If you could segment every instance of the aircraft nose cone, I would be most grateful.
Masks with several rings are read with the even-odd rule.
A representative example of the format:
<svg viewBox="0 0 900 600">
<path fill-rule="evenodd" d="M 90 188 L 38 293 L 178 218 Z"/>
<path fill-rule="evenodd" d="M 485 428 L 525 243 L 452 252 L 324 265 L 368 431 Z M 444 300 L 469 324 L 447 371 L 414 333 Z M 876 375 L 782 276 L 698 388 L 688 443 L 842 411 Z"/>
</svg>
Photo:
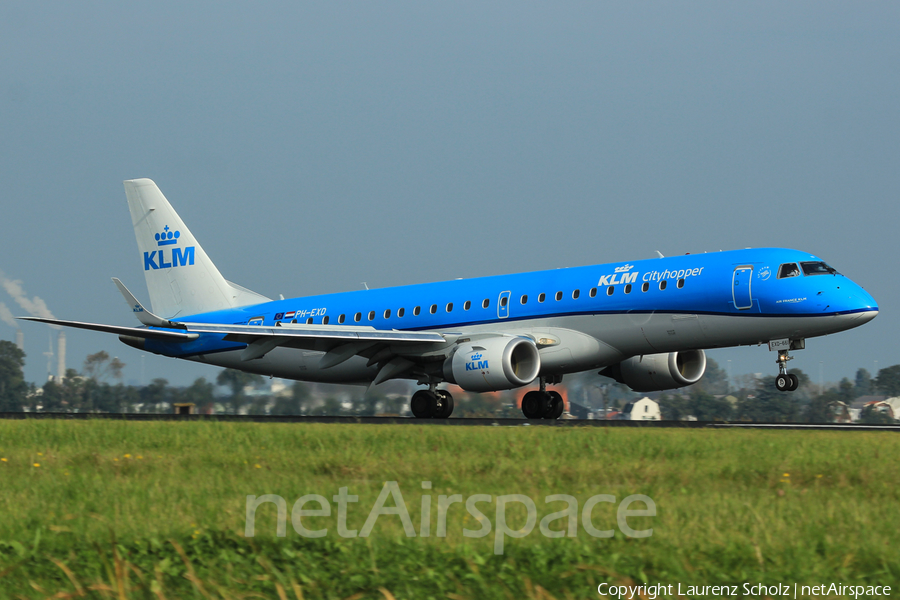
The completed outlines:
<svg viewBox="0 0 900 600">
<path fill-rule="evenodd" d="M 862 288 L 858 288 L 855 298 L 856 307 L 859 324 L 862 324 L 872 320 L 878 315 L 879 308 L 876 302 L 872 296 Z"/>
<path fill-rule="evenodd" d="M 861 325 L 868 322 L 875 318 L 878 314 L 878 309 L 872 310 L 860 313 L 858 320 Z"/>
<path fill-rule="evenodd" d="M 879 308 L 876 302 L 872 296 L 867 292 L 864 289 L 860 288 L 857 294 L 861 309 L 862 308 L 877 312 Z"/>
</svg>

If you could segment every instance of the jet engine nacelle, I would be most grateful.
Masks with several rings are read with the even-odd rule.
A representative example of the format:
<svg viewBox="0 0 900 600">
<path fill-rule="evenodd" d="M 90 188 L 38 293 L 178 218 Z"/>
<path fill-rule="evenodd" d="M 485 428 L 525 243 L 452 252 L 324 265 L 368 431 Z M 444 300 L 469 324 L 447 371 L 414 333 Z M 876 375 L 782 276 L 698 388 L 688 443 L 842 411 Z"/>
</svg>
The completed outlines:
<svg viewBox="0 0 900 600">
<path fill-rule="evenodd" d="M 459 386 L 467 391 L 478 392 L 496 391 L 517 388 L 532 382 L 539 374 L 541 362 L 537 347 L 531 340 L 519 337 L 499 336 L 460 344 L 452 355 L 444 362 L 443 371 L 446 380 Z"/>
<path fill-rule="evenodd" d="M 657 391 L 678 388 L 693 384 L 700 380 L 706 370 L 706 356 L 701 349 L 684 352 L 676 352 L 633 357 L 603 370 L 601 374 L 610 377 L 637 392 Z"/>
</svg>

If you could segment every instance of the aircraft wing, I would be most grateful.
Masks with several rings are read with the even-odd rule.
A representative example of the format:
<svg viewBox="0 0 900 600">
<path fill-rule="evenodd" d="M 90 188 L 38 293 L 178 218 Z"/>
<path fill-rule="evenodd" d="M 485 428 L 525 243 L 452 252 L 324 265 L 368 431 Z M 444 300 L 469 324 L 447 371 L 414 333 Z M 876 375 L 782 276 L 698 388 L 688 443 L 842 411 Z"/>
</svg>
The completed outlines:
<svg viewBox="0 0 900 600">
<path fill-rule="evenodd" d="M 261 358 L 276 348 L 281 347 L 318 351 L 323 353 L 318 366 L 322 369 L 334 367 L 357 355 L 367 358 L 369 366 L 379 365 L 379 372 L 372 382 L 376 385 L 388 379 L 415 373 L 423 359 L 427 362 L 446 355 L 450 346 L 462 336 L 461 332 L 445 334 L 423 331 L 379 330 L 369 326 L 282 324 L 274 326 L 166 321 L 144 310 L 140 317 L 149 327 L 127 327 L 35 317 L 19 317 L 24 320 L 115 334 L 121 336 L 180 344 L 199 339 L 204 334 L 223 336 L 223 341 L 244 344 L 240 357 L 245 362 Z M 469 335 L 473 340 L 508 335 L 504 333 L 478 332 Z M 123 293 L 130 304 L 140 309 L 140 305 Z M 157 322 L 163 322 L 171 326 L 148 325 Z"/>
<path fill-rule="evenodd" d="M 202 333 L 223 335 L 225 341 L 248 344 L 241 357 L 244 361 L 260 358 L 278 346 L 287 346 L 330 351 L 337 348 L 337 352 L 332 352 L 328 362 L 339 363 L 378 344 L 444 344 L 447 340 L 443 335 L 432 332 L 412 332 L 393 330 L 378 330 L 368 327 L 287 324 L 273 327 L 200 323 L 170 323 L 173 328 L 138 328 L 34 317 L 20 317 L 20 319 L 55 325 L 96 331 L 130 337 L 180 343 L 198 339 Z M 147 312 L 146 320 L 159 319 Z"/>
<path fill-rule="evenodd" d="M 199 338 L 199 334 L 187 332 L 183 329 L 175 330 L 152 329 L 131 327 L 116 326 L 36 317 L 18 317 L 18 319 L 45 323 L 52 325 L 63 326 L 141 338 L 180 342 L 190 341 Z"/>
</svg>

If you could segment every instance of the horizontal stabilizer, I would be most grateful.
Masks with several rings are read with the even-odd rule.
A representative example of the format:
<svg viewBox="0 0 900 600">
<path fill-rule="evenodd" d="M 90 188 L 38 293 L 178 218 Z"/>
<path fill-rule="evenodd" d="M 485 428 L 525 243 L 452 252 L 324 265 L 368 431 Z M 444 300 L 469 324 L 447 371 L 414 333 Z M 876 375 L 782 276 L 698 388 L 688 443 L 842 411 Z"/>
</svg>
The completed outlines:
<svg viewBox="0 0 900 600">
<path fill-rule="evenodd" d="M 173 331 L 167 331 L 151 329 L 126 327 L 70 321 L 33 317 L 18 317 L 19 320 L 35 321 L 53 325 L 83 329 L 102 332 L 147 339 L 154 339 L 166 341 L 183 342 L 190 341 L 199 338 L 199 334 Z"/>
</svg>

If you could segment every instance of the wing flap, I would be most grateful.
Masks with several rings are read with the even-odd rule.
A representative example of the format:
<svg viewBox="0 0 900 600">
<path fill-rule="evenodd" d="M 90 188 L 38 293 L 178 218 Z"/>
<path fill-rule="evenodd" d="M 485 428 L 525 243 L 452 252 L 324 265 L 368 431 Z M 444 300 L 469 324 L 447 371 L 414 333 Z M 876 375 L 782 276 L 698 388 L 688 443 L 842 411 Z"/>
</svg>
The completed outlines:
<svg viewBox="0 0 900 600">
<path fill-rule="evenodd" d="M 228 341 L 250 343 L 261 338 L 272 337 L 294 339 L 312 339 L 342 341 L 348 342 L 355 341 L 387 342 L 394 343 L 445 343 L 446 339 L 441 334 L 433 332 L 413 332 L 393 330 L 377 330 L 371 328 L 336 326 L 301 326 L 295 325 L 270 327 L 247 325 L 236 325 L 189 323 L 179 323 L 191 332 L 221 334 Z"/>
</svg>

